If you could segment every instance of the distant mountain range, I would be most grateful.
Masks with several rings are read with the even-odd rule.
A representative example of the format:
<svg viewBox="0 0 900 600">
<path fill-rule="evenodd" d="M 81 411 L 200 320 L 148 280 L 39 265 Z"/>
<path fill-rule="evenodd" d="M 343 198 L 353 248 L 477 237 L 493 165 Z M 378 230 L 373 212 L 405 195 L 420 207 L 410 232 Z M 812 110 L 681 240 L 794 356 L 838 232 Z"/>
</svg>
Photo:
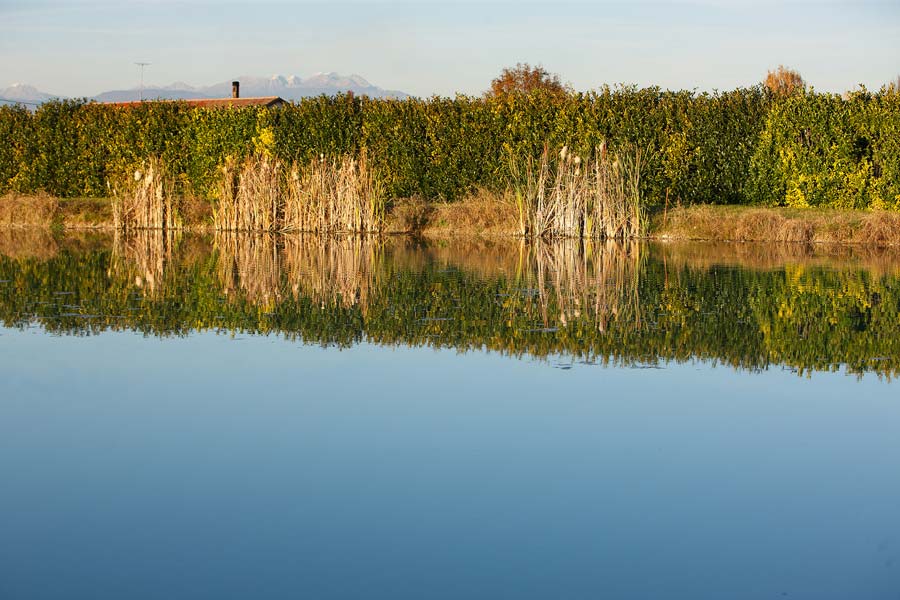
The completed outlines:
<svg viewBox="0 0 900 600">
<path fill-rule="evenodd" d="M 405 98 L 409 95 L 401 91 L 384 89 L 372 84 L 359 75 L 346 76 L 331 72 L 315 74 L 305 79 L 295 75 L 287 76 L 276 75 L 271 77 L 241 76 L 233 79 L 240 82 L 240 97 L 278 96 L 286 100 L 297 100 L 305 97 L 343 93 L 351 91 L 355 94 L 378 98 Z M 194 99 L 231 97 L 231 80 L 207 86 L 196 87 L 184 82 L 178 82 L 164 86 L 144 86 L 143 99 Z M 36 105 L 51 99 L 64 97 L 43 92 L 30 85 L 14 84 L 0 91 L 0 104 L 21 103 Z M 100 102 L 117 102 L 139 100 L 141 93 L 139 88 L 105 91 L 88 99 Z"/>
<path fill-rule="evenodd" d="M 17 103 L 34 104 L 38 104 L 59 97 L 41 91 L 32 86 L 24 84 L 14 84 L 4 89 L 0 89 L 0 104 L 13 104 Z"/>
</svg>

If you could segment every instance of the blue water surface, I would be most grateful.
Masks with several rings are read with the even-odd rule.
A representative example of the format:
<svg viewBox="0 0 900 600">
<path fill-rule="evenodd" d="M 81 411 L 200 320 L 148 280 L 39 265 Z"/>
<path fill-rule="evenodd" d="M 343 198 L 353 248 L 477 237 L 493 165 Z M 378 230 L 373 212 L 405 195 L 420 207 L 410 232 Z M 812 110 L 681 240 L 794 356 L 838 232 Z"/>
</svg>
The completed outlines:
<svg viewBox="0 0 900 600">
<path fill-rule="evenodd" d="M 883 379 L 822 372 L 805 377 L 777 367 L 756 374 L 698 361 L 655 369 L 603 367 L 558 360 L 515 359 L 495 354 L 360 344 L 348 349 L 323 348 L 262 336 L 201 334 L 161 339 L 128 332 L 58 337 L 34 327 L 0 331 L 0 599 L 341 598 L 512 598 L 867 599 L 900 598 L 900 396 L 897 385 Z"/>
</svg>

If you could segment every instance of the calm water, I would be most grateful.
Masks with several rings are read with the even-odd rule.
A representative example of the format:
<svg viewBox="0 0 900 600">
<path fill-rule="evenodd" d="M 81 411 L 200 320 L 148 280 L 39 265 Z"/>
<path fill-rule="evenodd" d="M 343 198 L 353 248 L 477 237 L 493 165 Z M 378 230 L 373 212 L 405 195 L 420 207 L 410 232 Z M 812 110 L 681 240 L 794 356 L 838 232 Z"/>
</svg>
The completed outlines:
<svg viewBox="0 0 900 600">
<path fill-rule="evenodd" d="M 0 598 L 758 598 L 861 599 L 900 598 L 900 389 L 893 381 L 900 366 L 900 260 L 889 254 L 739 246 L 585 246 L 577 243 L 526 249 L 516 244 L 323 241 L 299 238 L 59 238 L 6 232 L 0 243 Z"/>
</svg>

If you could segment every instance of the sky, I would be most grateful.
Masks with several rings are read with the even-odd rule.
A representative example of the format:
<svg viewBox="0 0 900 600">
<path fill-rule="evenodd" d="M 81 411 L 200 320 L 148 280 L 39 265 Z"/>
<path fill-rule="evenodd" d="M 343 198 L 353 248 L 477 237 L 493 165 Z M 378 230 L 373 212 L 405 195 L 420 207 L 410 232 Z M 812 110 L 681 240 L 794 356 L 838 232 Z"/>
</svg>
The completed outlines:
<svg viewBox="0 0 900 600">
<path fill-rule="evenodd" d="M 875 90 L 900 76 L 900 0 L 799 0 L 776 2 L 771 0 L 609 1 L 554 3 L 446 1 L 266 2 L 95 0 L 82 1 L 0 0 L 0 88 L 21 82 L 61 96 L 91 96 L 106 90 L 138 87 L 141 76 L 137 61 L 149 62 L 144 74 L 147 87 L 181 81 L 203 86 L 247 75 L 308 75 L 327 71 L 361 75 L 377 86 L 418 95 L 482 94 L 503 68 L 522 62 L 541 65 L 578 91 L 619 84 L 708 91 L 752 85 L 780 64 L 796 69 L 818 91 L 842 92 L 863 85 Z"/>
</svg>

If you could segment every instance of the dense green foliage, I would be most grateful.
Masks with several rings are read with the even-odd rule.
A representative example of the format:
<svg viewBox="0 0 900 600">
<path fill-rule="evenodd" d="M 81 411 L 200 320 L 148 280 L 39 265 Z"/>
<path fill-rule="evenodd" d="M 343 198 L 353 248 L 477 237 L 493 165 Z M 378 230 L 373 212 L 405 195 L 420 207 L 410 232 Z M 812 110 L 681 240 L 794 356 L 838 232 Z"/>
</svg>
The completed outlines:
<svg viewBox="0 0 900 600">
<path fill-rule="evenodd" d="M 900 208 L 900 94 L 889 92 L 875 95 L 862 91 L 850 95 L 847 99 L 827 94 L 795 94 L 773 104 L 766 116 L 766 122 L 752 160 L 749 197 L 762 204 L 801 207 L 811 206 L 845 208 Z"/>
<path fill-rule="evenodd" d="M 57 196 L 103 196 L 150 156 L 159 156 L 178 177 L 183 191 L 214 199 L 219 169 L 227 159 L 264 151 L 289 162 L 365 152 L 393 198 L 417 195 L 434 200 L 453 200 L 478 187 L 498 191 L 508 187 L 510 161 L 538 156 L 546 144 L 586 156 L 603 143 L 640 150 L 643 159 L 642 192 L 647 204 L 660 205 L 668 196 L 672 202 L 896 208 L 900 201 L 900 96 L 889 89 L 876 94 L 861 91 L 844 97 L 809 92 L 780 97 L 758 87 L 713 94 L 629 88 L 609 89 L 583 94 L 507 94 L 495 97 L 378 100 L 348 96 L 311 98 L 276 109 L 195 109 L 178 102 L 149 102 L 135 106 L 109 106 L 69 101 L 44 103 L 34 114 L 17 107 L 0 107 L 0 192 L 45 190 Z"/>
<path fill-rule="evenodd" d="M 512 355 L 557 356 L 623 364 L 636 364 L 704 359 L 752 370 L 781 364 L 803 372 L 844 368 L 853 373 L 874 372 L 894 377 L 900 369 L 900 279 L 863 270 L 789 267 L 761 270 L 719 266 L 707 267 L 673 266 L 646 254 L 623 257 L 595 254 L 593 266 L 570 279 L 542 277 L 534 265 L 511 269 L 434 259 L 425 248 L 399 256 L 380 246 L 353 255 L 352 265 L 336 263 L 325 269 L 306 263 L 292 265 L 286 251 L 245 246 L 234 253 L 182 244 L 166 261 L 165 269 L 150 286 L 143 265 L 158 262 L 137 256 L 129 258 L 105 248 L 88 251 L 65 249 L 50 258 L 0 258 L 0 323 L 16 327 L 36 322 L 52 332 L 88 334 L 110 329 L 128 329 L 156 335 L 180 335 L 197 330 L 229 332 L 278 333 L 307 342 L 345 346 L 366 340 L 380 344 L 446 347 L 463 351 L 484 348 Z M 585 255 L 566 255 L 544 274 L 560 274 L 585 264 Z M 348 274 L 357 279 L 355 289 L 343 287 L 344 295 L 334 293 Z M 232 267 L 253 252 L 255 270 Z M 335 249 L 314 245 L 312 256 L 324 256 Z M 310 279 L 303 274 L 319 273 L 323 279 Z M 359 257 L 369 270 L 361 275 Z M 511 265 L 519 260 L 512 251 Z"/>
</svg>

